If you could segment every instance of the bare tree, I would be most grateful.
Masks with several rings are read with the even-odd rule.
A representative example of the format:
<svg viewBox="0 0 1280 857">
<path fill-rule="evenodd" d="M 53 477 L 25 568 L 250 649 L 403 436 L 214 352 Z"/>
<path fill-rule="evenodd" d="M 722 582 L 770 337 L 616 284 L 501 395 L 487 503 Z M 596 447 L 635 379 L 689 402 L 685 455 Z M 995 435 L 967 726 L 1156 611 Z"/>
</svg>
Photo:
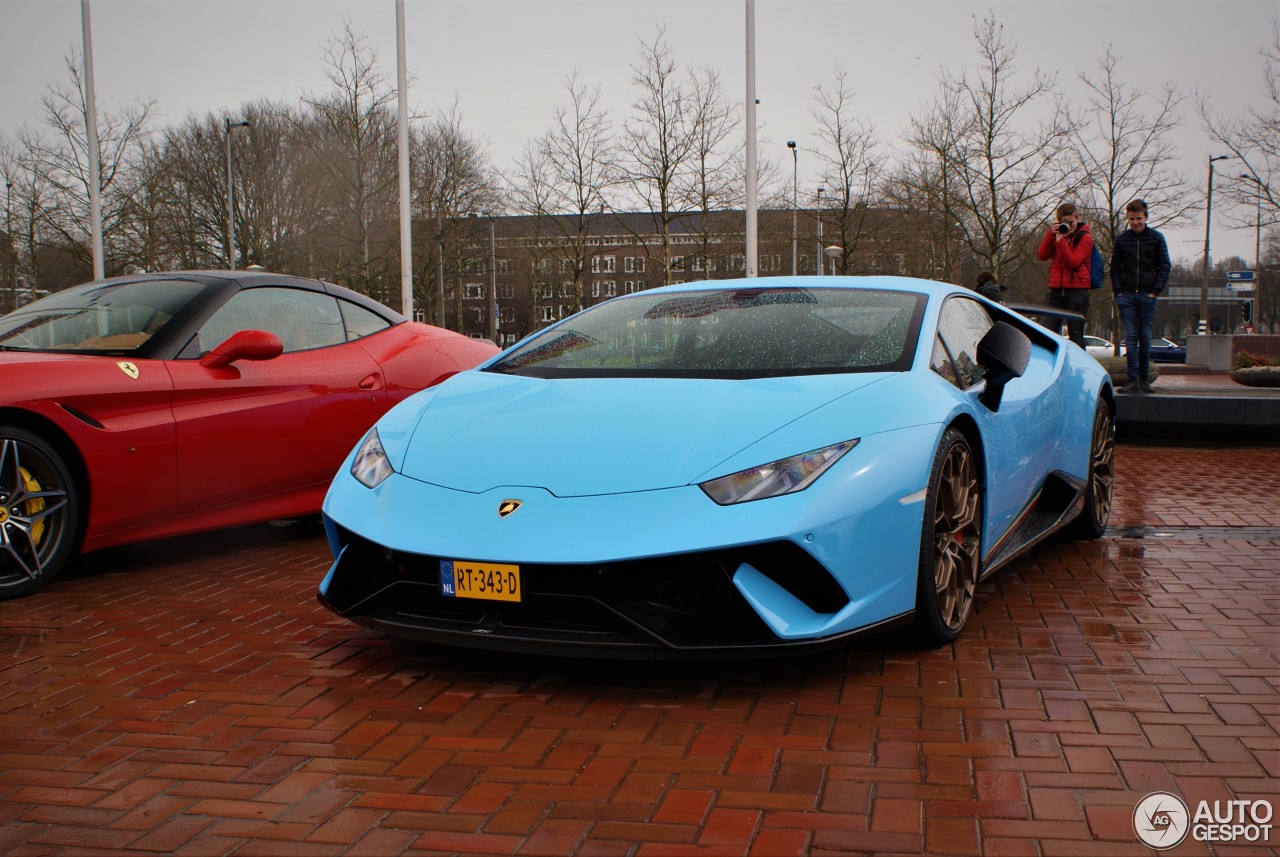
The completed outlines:
<svg viewBox="0 0 1280 857">
<path fill-rule="evenodd" d="M 1178 109 L 1182 100 L 1172 83 L 1150 98 L 1144 90 L 1125 83 L 1118 57 L 1109 46 L 1098 59 L 1095 74 L 1079 74 L 1089 94 L 1084 108 L 1070 132 L 1072 158 L 1076 161 L 1080 183 L 1075 196 L 1094 221 L 1093 238 L 1104 258 L 1109 258 L 1115 237 L 1124 227 L 1124 205 L 1133 198 L 1143 198 L 1152 209 L 1159 212 L 1161 225 L 1175 224 L 1192 213 L 1196 198 L 1175 166 L 1178 154 L 1170 139 L 1182 122 Z M 1090 308 L 1090 316 L 1108 318 L 1117 353 L 1122 338 L 1110 291 L 1104 288 Z"/>
<path fill-rule="evenodd" d="M 304 103 L 311 109 L 303 124 L 295 128 L 295 138 L 314 158 L 311 165 L 330 193 L 310 214 L 316 226 L 323 228 L 324 243 L 316 250 L 321 274 L 383 299 L 389 273 L 398 265 L 395 191 L 398 183 L 397 137 L 394 107 L 395 92 L 378 66 L 376 55 L 365 37 L 356 34 L 347 20 L 341 33 L 330 41 L 322 53 L 332 87 L 326 94 L 306 96 Z"/>
<path fill-rule="evenodd" d="M 576 71 L 564 82 L 569 104 L 556 107 L 553 126 L 536 143 L 546 154 L 550 181 L 548 202 L 556 216 L 552 221 L 559 231 L 560 255 L 560 273 L 572 276 L 570 290 L 577 306 L 584 304 L 584 276 L 590 264 L 589 240 L 594 221 L 608 210 L 612 192 L 620 180 L 617 168 L 616 146 L 609 114 L 600 104 L 600 87 L 592 89 L 579 82 Z"/>
<path fill-rule="evenodd" d="M 89 157 L 82 66 L 79 55 L 73 52 L 65 58 L 69 81 L 49 86 L 41 100 L 49 138 L 23 129 L 19 141 L 26 151 L 31 171 L 47 189 L 31 237 L 32 253 L 36 245 L 55 246 L 84 264 L 83 280 L 91 273 L 92 251 L 89 225 Z M 129 168 L 139 160 L 154 102 L 136 102 L 117 111 L 104 111 L 98 126 L 103 245 L 108 274 L 136 262 L 126 235 L 133 191 Z M 68 285 L 64 282 L 48 285 Z"/>
<path fill-rule="evenodd" d="M 718 212 L 744 207 L 745 202 L 745 145 L 741 134 L 743 117 L 741 105 L 725 96 L 719 75 L 713 68 L 701 67 L 690 74 L 690 132 L 691 146 L 687 169 L 677 177 L 677 197 L 682 207 L 693 215 L 688 222 L 697 242 L 692 249 L 709 274 L 715 257 L 712 251 L 723 243 L 716 224 L 724 221 L 712 215 Z M 758 168 L 758 175 L 765 171 Z"/>
<path fill-rule="evenodd" d="M 822 181 L 827 192 L 826 203 L 818 214 L 831 229 L 824 229 L 824 243 L 839 247 L 838 267 L 841 273 L 847 273 L 851 255 L 871 230 L 868 217 L 872 195 L 881 172 L 881 165 L 877 155 L 878 142 L 874 126 L 857 117 L 852 104 L 855 94 L 843 69 L 837 68 L 830 87 L 815 86 L 811 114 L 817 123 L 816 138 L 820 141 L 816 153 L 822 168 Z"/>
<path fill-rule="evenodd" d="M 411 164 L 415 220 L 425 228 L 418 230 L 417 272 L 415 279 L 429 296 L 423 305 L 434 306 L 438 324 L 445 325 L 444 306 L 438 306 L 437 289 L 426 285 L 447 282 L 451 291 L 456 329 L 463 330 L 461 275 L 467 262 L 464 244 L 475 240 L 475 224 L 466 220 L 469 216 L 496 211 L 500 206 L 495 187 L 495 179 L 484 145 L 465 130 L 461 113 L 456 102 L 449 111 L 440 113 L 413 134 Z"/>
<path fill-rule="evenodd" d="M 624 124 L 621 147 L 625 157 L 624 173 L 626 184 L 642 209 L 652 214 L 659 244 L 657 261 L 661 263 L 664 283 L 670 283 L 672 265 L 671 224 L 679 214 L 679 183 L 694 154 L 696 137 L 694 125 L 697 109 L 688 86 L 679 72 L 663 28 L 659 28 L 651 42 L 640 42 L 640 61 L 632 67 L 632 83 L 640 93 L 632 105 L 635 115 Z"/>
<path fill-rule="evenodd" d="M 1243 116 L 1225 116 L 1214 112 L 1209 97 L 1201 93 L 1197 98 L 1197 109 L 1211 138 L 1235 156 L 1241 166 L 1242 181 L 1224 183 L 1223 195 L 1243 209 L 1237 218 L 1238 225 L 1252 221 L 1258 210 L 1262 210 L 1263 224 L 1273 226 L 1280 221 L 1280 22 L 1274 25 L 1270 45 L 1260 53 L 1263 60 L 1262 79 L 1264 96 L 1261 106 L 1247 110 Z"/>
<path fill-rule="evenodd" d="M 515 212 L 523 216 L 523 235 L 521 240 L 529 261 L 530 330 L 534 329 L 548 318 L 543 312 L 544 301 L 550 298 L 554 288 L 551 276 L 556 244 L 552 237 L 559 232 L 554 220 L 554 173 L 549 153 L 541 141 L 529 141 L 517 158 L 514 173 L 508 178 L 508 187 Z"/>
<path fill-rule="evenodd" d="M 977 72 L 941 73 L 939 94 L 924 114 L 913 116 L 909 141 L 935 162 L 935 172 L 945 187 L 945 202 L 966 248 L 1002 282 L 1011 271 L 1030 259 L 1027 236 L 1036 232 L 1049 202 L 1070 194 L 1074 187 L 1061 154 L 1071 126 L 1056 91 L 1054 79 L 1035 70 L 1027 84 L 1018 86 L 1015 48 L 993 16 L 975 22 L 974 31 L 980 62 Z M 1036 122 L 1036 114 L 1048 111 L 1049 119 Z"/>
</svg>

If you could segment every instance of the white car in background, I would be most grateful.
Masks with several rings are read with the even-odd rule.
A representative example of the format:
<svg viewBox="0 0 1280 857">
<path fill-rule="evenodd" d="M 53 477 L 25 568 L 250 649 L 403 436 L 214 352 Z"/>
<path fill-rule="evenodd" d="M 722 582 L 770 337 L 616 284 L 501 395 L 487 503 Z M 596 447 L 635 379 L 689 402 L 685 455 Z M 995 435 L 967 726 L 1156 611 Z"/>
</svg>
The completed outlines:
<svg viewBox="0 0 1280 857">
<path fill-rule="evenodd" d="M 1166 338 L 1153 338 L 1151 342 L 1150 358 L 1152 362 L 1161 363 L 1186 363 L 1186 348 Z M 1112 342 L 1101 337 L 1085 336 L 1086 351 L 1096 359 L 1109 356 L 1115 356 L 1115 351 Z M 1121 343 L 1119 351 L 1120 357 L 1126 353 L 1125 346 Z"/>
<path fill-rule="evenodd" d="M 1113 343 L 1110 341 L 1099 337 L 1086 335 L 1084 339 L 1087 352 L 1096 359 L 1104 357 L 1115 356 L 1116 352 Z M 1120 354 L 1124 355 L 1124 345 L 1120 346 Z"/>
</svg>

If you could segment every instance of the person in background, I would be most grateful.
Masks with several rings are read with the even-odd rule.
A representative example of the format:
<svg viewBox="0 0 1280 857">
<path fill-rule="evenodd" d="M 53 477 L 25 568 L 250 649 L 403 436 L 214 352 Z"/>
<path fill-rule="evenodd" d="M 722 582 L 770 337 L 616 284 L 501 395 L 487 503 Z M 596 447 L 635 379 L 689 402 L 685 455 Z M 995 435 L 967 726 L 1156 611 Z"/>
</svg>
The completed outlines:
<svg viewBox="0 0 1280 857">
<path fill-rule="evenodd" d="M 1121 392 L 1154 392 L 1149 376 L 1151 332 L 1157 298 L 1167 285 L 1171 269 L 1171 262 L 1165 238 L 1161 233 L 1147 225 L 1147 205 L 1142 199 L 1135 199 L 1125 206 L 1128 228 L 1115 239 L 1109 269 L 1110 278 L 1125 336 L 1128 382 L 1121 388 Z"/>
<path fill-rule="evenodd" d="M 1086 314 L 1089 308 L 1090 282 L 1090 263 L 1093 246 L 1093 239 L 1089 225 L 1080 222 L 1076 207 L 1069 203 L 1064 203 L 1055 210 L 1056 221 L 1046 232 L 1037 250 L 1038 259 L 1051 262 L 1045 305 Z M 1084 320 L 1067 320 L 1068 337 L 1084 349 Z"/>
<path fill-rule="evenodd" d="M 983 296 L 991 300 L 1003 304 L 1002 293 L 1007 288 L 998 284 L 994 275 L 991 271 L 984 270 L 978 274 L 974 290 Z"/>
</svg>

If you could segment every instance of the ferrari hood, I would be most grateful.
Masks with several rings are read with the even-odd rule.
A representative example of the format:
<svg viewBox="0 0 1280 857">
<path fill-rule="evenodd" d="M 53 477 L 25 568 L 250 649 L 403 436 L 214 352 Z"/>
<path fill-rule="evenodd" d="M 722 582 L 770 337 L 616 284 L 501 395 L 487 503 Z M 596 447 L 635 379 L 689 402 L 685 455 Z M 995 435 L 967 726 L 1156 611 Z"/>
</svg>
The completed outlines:
<svg viewBox="0 0 1280 857">
<path fill-rule="evenodd" d="M 850 374 L 744 380 L 624 378 L 551 380 L 476 371 L 460 374 L 436 389 L 425 407 L 397 469 L 410 478 L 462 491 L 481 492 L 500 486 L 541 487 L 560 497 L 643 491 L 685 485 L 748 446 L 831 401 L 886 377 L 878 374 Z"/>
</svg>

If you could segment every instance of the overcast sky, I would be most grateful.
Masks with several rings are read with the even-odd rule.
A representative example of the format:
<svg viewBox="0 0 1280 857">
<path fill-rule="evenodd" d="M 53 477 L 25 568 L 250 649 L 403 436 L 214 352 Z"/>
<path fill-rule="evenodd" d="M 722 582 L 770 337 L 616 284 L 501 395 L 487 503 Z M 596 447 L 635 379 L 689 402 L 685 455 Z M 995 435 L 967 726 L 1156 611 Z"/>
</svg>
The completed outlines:
<svg viewBox="0 0 1280 857">
<path fill-rule="evenodd" d="M 799 141 L 801 183 L 816 164 L 804 154 L 815 133 L 810 111 L 813 86 L 830 83 L 838 65 L 846 71 L 856 90 L 856 107 L 894 147 L 910 118 L 936 92 L 938 70 L 976 63 L 973 19 L 993 12 L 1017 46 L 1019 68 L 1056 73 L 1065 92 L 1080 100 L 1079 70 L 1091 70 L 1109 44 L 1122 59 L 1121 70 L 1133 84 L 1154 93 L 1171 81 L 1187 93 L 1206 92 L 1220 110 L 1237 114 L 1262 102 L 1260 52 L 1280 15 L 1280 0 L 973 0 L 756 0 L 757 93 L 762 152 L 785 163 L 787 139 Z M 600 84 L 615 119 L 624 119 L 634 96 L 629 81 L 639 42 L 663 25 L 681 63 L 714 66 L 733 97 L 745 95 L 744 2 L 740 0 L 475 0 L 447 2 L 405 0 L 411 111 L 422 114 L 458 102 L 468 131 L 486 141 L 497 167 L 506 170 L 526 139 L 547 129 L 567 75 L 579 68 L 582 81 Z M 321 51 L 348 18 L 355 32 L 366 35 L 391 83 L 395 83 L 395 0 L 94 0 L 91 4 L 96 90 L 100 113 L 141 98 L 157 100 L 157 125 L 180 121 L 188 114 L 224 113 L 256 98 L 291 99 L 328 88 Z M 80 0 L 0 0 L 0 134 L 10 138 L 23 124 L 40 124 L 39 96 L 50 84 L 66 81 L 65 57 L 81 47 Z M 1184 157 L 1184 174 L 1203 188 L 1210 145 L 1188 98 L 1185 124 L 1175 141 Z M 1220 212 L 1214 212 L 1213 258 L 1234 254 L 1253 259 L 1253 230 L 1229 230 Z M 1200 256 L 1204 224 L 1168 232 L 1174 258 Z M 1219 177 L 1239 174 L 1223 161 Z"/>
</svg>

